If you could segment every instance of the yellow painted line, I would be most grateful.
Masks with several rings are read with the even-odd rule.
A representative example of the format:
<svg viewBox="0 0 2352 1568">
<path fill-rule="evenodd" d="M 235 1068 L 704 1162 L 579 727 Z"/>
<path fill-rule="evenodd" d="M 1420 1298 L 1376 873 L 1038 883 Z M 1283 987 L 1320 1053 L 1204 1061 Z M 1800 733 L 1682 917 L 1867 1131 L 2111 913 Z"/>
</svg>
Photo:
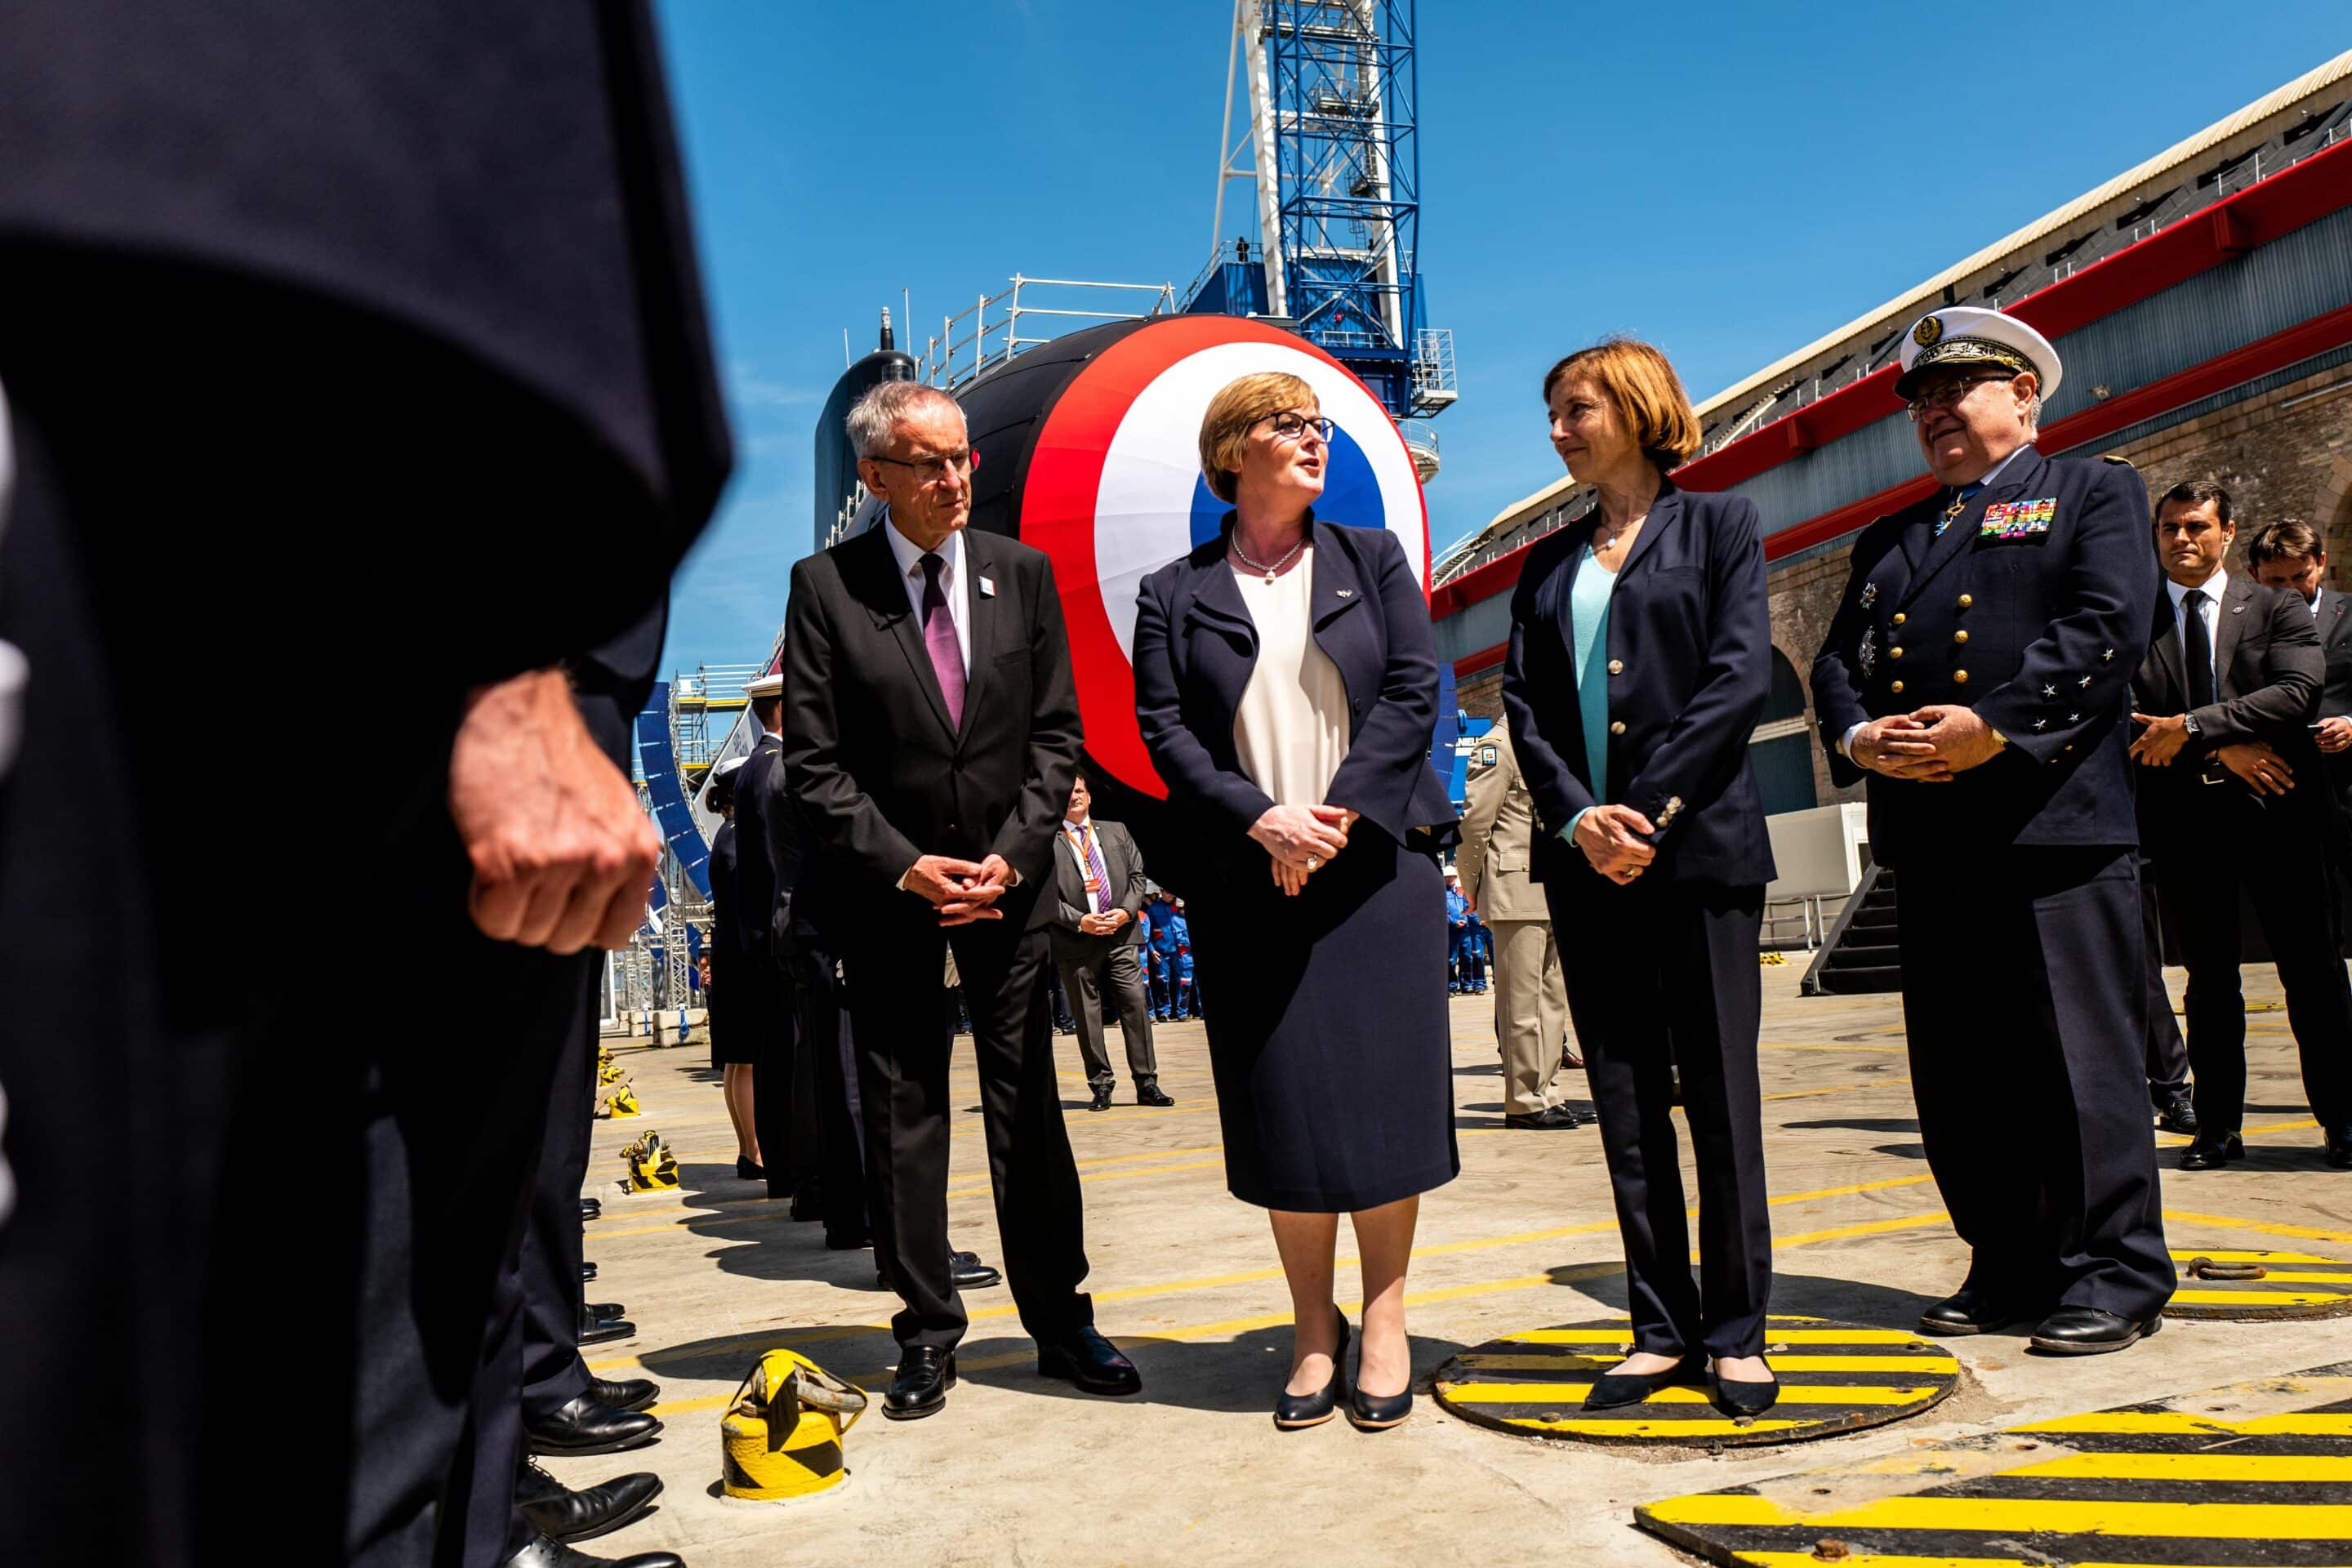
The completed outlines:
<svg viewBox="0 0 2352 1568">
<path fill-rule="evenodd" d="M 1899 1356 L 1769 1355 L 1768 1363 L 1776 1373 L 1808 1372 L 1840 1372 L 1880 1373 L 1957 1373 L 1960 1367 L 1956 1359 L 1928 1355 Z M 1616 1355 L 1515 1355 L 1487 1352 L 1467 1352 L 1456 1358 L 1457 1364 L 1482 1371 L 1580 1371 L 1605 1370 L 1622 1358 Z"/>
<path fill-rule="evenodd" d="M 1883 1234 L 1948 1221 L 1948 1212 L 1940 1210 L 1929 1214 L 1907 1215 L 1774 1238 L 1775 1251 L 1782 1248 L 1859 1237 Z M 1694 1262 L 1697 1256 L 1694 1250 Z"/>
<path fill-rule="evenodd" d="M 2200 1257 L 2218 1262 L 2252 1262 L 2265 1264 L 2317 1264 L 2352 1267 L 2346 1259 L 2294 1253 L 2269 1251 L 2235 1251 L 2204 1248 L 2173 1248 L 2170 1255 L 2176 1261 L 2185 1263 Z"/>
<path fill-rule="evenodd" d="M 2323 1414 L 2303 1413 L 2234 1420 L 2168 1412 L 2102 1412 L 2021 1425 L 2009 1430 L 2020 1433 L 2080 1433 L 2107 1435 L 2197 1435 L 2319 1436 L 2352 1437 L 2352 1414 Z"/>
<path fill-rule="evenodd" d="M 2311 1271 L 2269 1268 L 2261 1281 L 2250 1281 L 2245 1283 L 2277 1284 L 2332 1284 L 2352 1287 L 2352 1272 L 2332 1271 Z"/>
<path fill-rule="evenodd" d="M 2336 1292 L 2228 1290 L 2182 1289 L 2177 1290 L 2171 1299 L 2174 1303 L 2210 1305 L 2318 1306 L 2352 1300 L 2352 1293 Z"/>
<path fill-rule="evenodd" d="M 1797 1421 L 1766 1420 L 1741 1422 L 1723 1418 L 1586 1419 L 1547 1420 L 1531 1418 L 1511 1418 L 1508 1425 L 1515 1430 L 1550 1432 L 1606 1436 L 1694 1439 L 1738 1434 L 1744 1436 L 1792 1429 L 1810 1424 Z M 1801 1560 L 1811 1568 L 1819 1568 L 1819 1561 L 1806 1553 Z M 1864 1559 L 1852 1558 L 1842 1560 L 1849 1564 L 1861 1563 Z M 1752 1561 L 1752 1554 L 1741 1553 L 1741 1562 Z"/>
<path fill-rule="evenodd" d="M 2185 1225 L 2201 1225 L 2242 1230 L 2261 1234 L 2287 1236 L 2301 1239 L 2352 1243 L 2352 1231 L 2347 1231 L 2250 1220 L 2208 1214 L 2166 1209 L 2161 1215 L 2166 1222 Z"/>
<path fill-rule="evenodd" d="M 2012 1557 L 1927 1557 L 1895 1554 L 1857 1553 L 1837 1559 L 1843 1568 L 2049 1568 L 2049 1560 L 2041 1558 L 2030 1561 Z M 1746 1568 L 1822 1568 L 1822 1560 L 1811 1552 L 1750 1551 L 1738 1552 L 1738 1562 Z M 2065 1568 L 2150 1568 L 2147 1564 L 2069 1560 Z"/>
<path fill-rule="evenodd" d="M 1440 1385 L 1448 1401 L 1456 1404 L 1580 1404 L 1594 1386 L 1591 1383 L 1517 1383 L 1469 1382 Z M 1927 1399 L 1943 1391 L 1937 1384 L 1915 1387 L 1870 1385 L 1793 1385 L 1782 1384 L 1778 1405 L 1901 1405 Z M 1711 1394 L 1704 1389 L 1676 1385 L 1653 1393 L 1643 1404 L 1711 1404 Z"/>
<path fill-rule="evenodd" d="M 1767 1342 L 1795 1344 L 1903 1344 L 1926 1342 L 1914 1333 L 1892 1330 L 1783 1330 L 1767 1324 Z M 1584 1343 L 1631 1344 L 1631 1327 L 1624 1331 L 1575 1328 L 1528 1331 L 1505 1337 L 1509 1343 Z"/>
<path fill-rule="evenodd" d="M 2352 1456 L 2091 1453 L 2076 1454 L 2000 1472 L 2003 1477 L 2163 1480 L 2182 1482 L 2335 1483 L 2352 1481 Z"/>
<path fill-rule="evenodd" d="M 1819 1089 L 1766 1094 L 1760 1097 L 1763 1102 L 1817 1097 L 1879 1088 L 1909 1085 L 1913 1080 L 1907 1077 L 1855 1082 Z"/>
<path fill-rule="evenodd" d="M 2352 1506 L 2092 1500 L 1920 1496 L 1886 1498 L 1816 1512 L 1786 1509 L 1767 1497 L 1717 1492 L 1675 1499 L 1648 1506 L 1646 1512 L 1663 1522 L 1696 1525 L 1945 1531 L 1997 1531 L 2016 1535 L 2041 1532 L 2230 1540 L 2352 1540 Z"/>
</svg>

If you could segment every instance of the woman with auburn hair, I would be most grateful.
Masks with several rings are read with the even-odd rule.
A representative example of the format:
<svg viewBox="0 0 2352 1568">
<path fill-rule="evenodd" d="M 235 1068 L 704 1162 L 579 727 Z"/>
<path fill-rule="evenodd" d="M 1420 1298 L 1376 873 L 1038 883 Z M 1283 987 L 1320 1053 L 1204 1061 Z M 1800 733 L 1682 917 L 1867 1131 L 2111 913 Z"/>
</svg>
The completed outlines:
<svg viewBox="0 0 2352 1568">
<path fill-rule="evenodd" d="M 1512 740 L 1540 820 L 1531 874 L 1545 889 L 1601 1131 L 1627 1259 L 1633 1352 L 1593 1384 L 1588 1408 L 1637 1404 L 1665 1385 L 1709 1373 L 1715 1403 L 1734 1415 L 1758 1415 L 1776 1402 L 1778 1384 L 1762 1357 L 1770 1269 L 1757 1055 L 1760 1012 L 1759 942 L 1763 887 L 1775 874 L 1748 744 L 1769 693 L 1769 626 L 1758 513 L 1745 498 L 1683 491 L 1667 476 L 1700 446 L 1699 424 L 1671 363 L 1648 344 L 1620 340 L 1564 357 L 1543 381 L 1553 447 L 1575 479 L 1597 489 L 1597 505 L 1532 548 L 1515 593 L 1503 691 Z M 1700 1274 L 1692 1282 L 1673 1106 L 1676 1068 L 1700 1185 Z"/>
<path fill-rule="evenodd" d="M 1324 488 L 1330 427 L 1309 384 L 1287 374 L 1244 375 L 1212 399 L 1199 436 L 1203 478 L 1229 510 L 1218 536 L 1146 578 L 1140 588 L 1133 649 L 1139 730 L 1191 843 L 1198 879 L 1184 889 L 1203 987 L 1219 997 L 1206 1025 L 1233 1194 L 1267 1210 L 1294 1305 L 1294 1355 L 1274 1419 L 1285 1430 L 1328 1422 L 1344 1398 L 1349 1421 L 1366 1430 L 1395 1426 L 1410 1415 L 1412 1366 L 1402 1302 L 1420 1194 L 1457 1174 L 1445 987 L 1444 900 L 1436 854 L 1456 818 L 1428 758 L 1440 688 L 1426 601 L 1397 537 L 1383 527 L 1337 526 L 1312 510 Z M 1360 1364 L 1350 1396 L 1345 1360 L 1349 1326 L 1332 1296 L 1338 1216 L 1349 1214 L 1361 1258 L 1363 1315 Z"/>
</svg>

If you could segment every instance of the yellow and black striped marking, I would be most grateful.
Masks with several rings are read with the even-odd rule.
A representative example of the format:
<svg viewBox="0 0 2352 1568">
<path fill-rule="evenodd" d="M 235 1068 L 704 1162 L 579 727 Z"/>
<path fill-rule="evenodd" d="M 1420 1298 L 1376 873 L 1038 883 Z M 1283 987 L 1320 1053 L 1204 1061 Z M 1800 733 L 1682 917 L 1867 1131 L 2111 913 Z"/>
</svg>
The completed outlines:
<svg viewBox="0 0 2352 1568">
<path fill-rule="evenodd" d="M 2352 1362 L 2252 1384 L 2029 1425 L 1911 1453 L 1725 1490 L 1668 1499 L 1634 1510 L 1640 1526 L 1714 1563 L 1769 1568 L 1838 1563 L 1849 1568 L 2004 1568 L 2067 1563 L 2076 1568 L 2309 1568 L 2352 1563 Z"/>
<path fill-rule="evenodd" d="M 1916 1415 L 1945 1398 L 1958 1384 L 1960 1367 L 1948 1348 L 1906 1331 L 1797 1317 L 1769 1318 L 1765 1357 L 1782 1385 L 1778 1405 L 1759 1418 L 1736 1419 L 1715 1408 L 1704 1382 L 1664 1389 L 1638 1405 L 1587 1412 L 1581 1403 L 1596 1378 L 1630 1352 L 1633 1336 L 1625 1319 L 1606 1320 L 1516 1333 L 1465 1352 L 1439 1368 L 1433 1391 L 1437 1404 L 1472 1423 L 1525 1436 L 1601 1443 L 1707 1447 L 1779 1444 L 1859 1430 Z"/>
<path fill-rule="evenodd" d="M 2297 1252 L 2174 1248 L 2172 1256 L 2180 1277 L 2177 1290 L 2164 1315 L 2176 1318 L 2242 1321 L 2321 1319 L 2352 1313 L 2352 1262 Z"/>
</svg>

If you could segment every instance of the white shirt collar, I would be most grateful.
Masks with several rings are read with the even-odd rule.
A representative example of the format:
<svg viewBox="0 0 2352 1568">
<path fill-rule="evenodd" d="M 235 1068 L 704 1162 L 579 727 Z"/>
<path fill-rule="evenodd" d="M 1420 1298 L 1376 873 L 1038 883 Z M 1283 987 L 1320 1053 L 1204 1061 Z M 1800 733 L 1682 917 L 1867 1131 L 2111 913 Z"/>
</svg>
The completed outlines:
<svg viewBox="0 0 2352 1568">
<path fill-rule="evenodd" d="M 2016 448 L 2000 459 L 1990 469 L 1977 480 L 1970 482 L 1979 489 L 1989 489 L 1996 482 L 1999 477 L 2032 443 L 2029 442 Z M 1956 490 L 1969 489 L 1969 484 L 1954 487 Z"/>
<path fill-rule="evenodd" d="M 920 578 L 920 560 L 925 552 L 898 529 L 895 521 L 886 510 L 882 524 L 901 575 Z M 943 584 L 960 574 L 962 554 L 962 530 L 959 529 L 949 535 L 937 551 L 945 563 L 941 574 Z"/>
<path fill-rule="evenodd" d="M 2229 575 L 2224 568 L 2216 571 L 2212 576 L 2197 587 L 2206 595 L 2208 605 L 2219 605 L 2226 589 Z M 2180 611 L 2185 595 L 2190 590 L 2168 576 L 2167 587 L 2177 617 Z"/>
</svg>

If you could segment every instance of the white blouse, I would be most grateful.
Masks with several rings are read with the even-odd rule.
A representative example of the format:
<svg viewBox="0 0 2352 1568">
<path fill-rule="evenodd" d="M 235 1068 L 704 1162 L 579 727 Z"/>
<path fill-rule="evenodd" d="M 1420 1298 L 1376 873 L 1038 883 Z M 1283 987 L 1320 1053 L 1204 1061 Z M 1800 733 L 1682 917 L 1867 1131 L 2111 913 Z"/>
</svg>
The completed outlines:
<svg viewBox="0 0 2352 1568">
<path fill-rule="evenodd" d="M 1299 807 L 1323 804 L 1349 744 L 1349 699 L 1339 669 L 1310 636 L 1314 549 L 1309 545 L 1291 569 L 1267 583 L 1264 573 L 1233 565 L 1240 594 L 1257 631 L 1258 653 L 1253 673 L 1236 710 L 1234 736 L 1242 770 L 1276 804 Z"/>
</svg>

